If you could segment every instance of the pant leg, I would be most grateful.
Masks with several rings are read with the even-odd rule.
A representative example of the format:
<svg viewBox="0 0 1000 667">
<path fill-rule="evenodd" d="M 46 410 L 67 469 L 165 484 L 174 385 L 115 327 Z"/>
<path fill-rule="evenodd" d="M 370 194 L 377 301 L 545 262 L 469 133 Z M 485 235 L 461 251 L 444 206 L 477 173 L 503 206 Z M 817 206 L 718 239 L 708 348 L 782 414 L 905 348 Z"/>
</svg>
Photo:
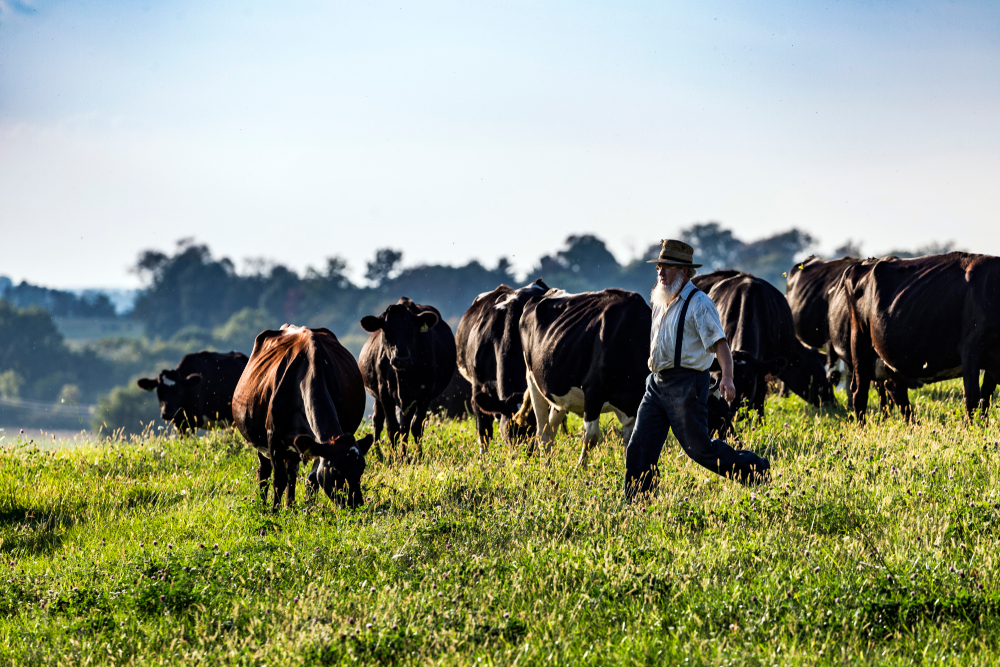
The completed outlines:
<svg viewBox="0 0 1000 667">
<path fill-rule="evenodd" d="M 644 493 L 650 490 L 658 461 L 671 426 L 655 375 L 650 373 L 646 382 L 646 390 L 638 410 L 632 434 L 626 447 L 624 489 L 626 501 L 630 501 L 637 493 Z"/>
<path fill-rule="evenodd" d="M 752 481 L 770 467 L 767 460 L 747 450 L 735 450 L 722 440 L 709 438 L 707 408 L 710 380 L 709 371 L 693 371 L 669 375 L 664 380 L 661 389 L 668 398 L 664 405 L 678 441 L 690 458 L 700 465 L 720 475 L 746 483 Z"/>
</svg>

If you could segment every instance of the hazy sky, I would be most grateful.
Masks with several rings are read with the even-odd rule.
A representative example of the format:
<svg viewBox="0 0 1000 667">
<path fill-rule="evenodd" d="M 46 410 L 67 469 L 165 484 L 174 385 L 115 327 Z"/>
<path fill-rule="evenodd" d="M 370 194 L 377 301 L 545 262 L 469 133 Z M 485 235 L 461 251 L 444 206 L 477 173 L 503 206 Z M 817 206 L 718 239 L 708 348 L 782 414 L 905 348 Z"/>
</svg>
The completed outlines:
<svg viewBox="0 0 1000 667">
<path fill-rule="evenodd" d="M 405 263 L 512 260 L 522 272 L 571 233 L 595 233 L 623 260 L 695 221 L 716 220 L 750 240 L 797 225 L 820 239 L 818 251 L 828 251 L 851 237 L 870 253 L 952 239 L 966 249 L 1000 255 L 1000 3 L 802 2 L 418 2 L 31 2 L 0 0 L 0 275 L 60 287 L 136 285 L 127 268 L 144 247 L 171 251 L 177 239 L 192 236 L 233 261 L 264 256 L 300 269 L 342 254 L 358 277 L 377 247 L 402 248 Z"/>
</svg>

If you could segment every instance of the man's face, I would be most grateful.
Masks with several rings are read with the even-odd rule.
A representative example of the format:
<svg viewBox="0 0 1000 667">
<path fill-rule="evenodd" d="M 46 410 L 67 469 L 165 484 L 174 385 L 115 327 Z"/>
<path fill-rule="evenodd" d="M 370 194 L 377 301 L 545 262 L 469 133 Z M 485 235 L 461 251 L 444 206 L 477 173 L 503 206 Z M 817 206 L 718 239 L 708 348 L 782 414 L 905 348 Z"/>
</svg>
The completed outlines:
<svg viewBox="0 0 1000 667">
<path fill-rule="evenodd" d="M 657 267 L 658 279 L 661 285 L 668 287 L 681 275 L 686 276 L 686 269 L 675 265 L 663 264 L 658 264 Z"/>
</svg>

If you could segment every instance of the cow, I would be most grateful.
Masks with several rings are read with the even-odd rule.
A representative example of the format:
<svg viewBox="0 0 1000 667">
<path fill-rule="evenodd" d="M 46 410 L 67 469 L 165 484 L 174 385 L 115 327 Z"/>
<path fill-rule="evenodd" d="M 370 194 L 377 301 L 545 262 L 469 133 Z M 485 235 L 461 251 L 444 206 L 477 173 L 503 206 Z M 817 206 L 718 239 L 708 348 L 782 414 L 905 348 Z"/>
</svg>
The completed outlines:
<svg viewBox="0 0 1000 667">
<path fill-rule="evenodd" d="M 248 362 L 247 356 L 241 352 L 219 353 L 202 351 L 185 355 L 175 369 L 163 369 L 157 378 L 141 378 L 136 382 L 139 387 L 147 391 L 156 391 L 162 420 L 173 423 L 181 434 L 194 429 L 229 424 L 233 421 L 232 404 L 233 394 L 242 373 Z"/>
<path fill-rule="evenodd" d="M 449 384 L 456 370 L 456 355 L 455 340 L 451 329 L 435 307 L 417 304 L 407 297 L 402 297 L 379 316 L 367 315 L 360 320 L 362 328 L 371 334 L 360 352 L 359 364 L 366 389 L 375 398 L 374 419 L 374 437 L 377 442 L 386 423 L 389 440 L 394 445 L 399 441 L 405 457 L 407 436 L 412 433 L 418 456 L 422 454 L 420 444 L 425 416 L 431 401 L 440 395 Z M 396 420 L 398 407 L 400 420 Z"/>
<path fill-rule="evenodd" d="M 306 483 L 310 490 L 320 487 L 336 504 L 354 507 L 364 504 L 360 481 L 366 466 L 365 457 L 374 441 L 370 433 L 357 441 L 353 435 L 362 421 L 365 408 L 365 392 L 361 373 L 354 358 L 326 328 L 312 329 L 285 324 L 278 330 L 265 330 L 256 337 L 252 354 L 233 396 L 233 415 L 237 428 L 258 453 L 258 481 L 262 503 L 267 504 L 268 481 L 273 471 L 274 483 L 273 509 L 277 510 L 284 491 L 286 508 L 293 506 L 299 461 L 316 460 Z"/>
<path fill-rule="evenodd" d="M 823 355 L 803 345 L 796 337 L 790 309 L 785 297 L 771 284 L 750 274 L 729 270 L 697 276 L 691 281 L 700 289 L 706 292 L 717 306 L 729 344 L 733 352 L 736 398 L 730 403 L 733 413 L 741 404 L 747 404 L 762 417 L 768 376 L 775 376 L 781 379 L 791 391 L 817 407 L 834 402 L 832 387 L 826 375 Z"/>
<path fill-rule="evenodd" d="M 583 416 L 584 434 L 578 465 L 586 467 L 589 449 L 598 441 L 600 414 L 613 411 L 622 426 L 622 441 L 628 442 L 645 389 L 645 381 L 648 375 L 648 349 L 652 312 L 643 297 L 634 292 L 611 288 L 600 291 L 570 294 L 554 289 L 543 297 L 525 304 L 519 327 L 528 387 L 538 429 L 539 440 L 546 453 L 557 428 L 568 411 Z"/>
<path fill-rule="evenodd" d="M 953 252 L 910 259 L 885 258 L 847 268 L 843 276 L 843 292 L 850 314 L 850 353 L 853 370 L 850 388 L 855 416 L 863 423 L 867 407 L 869 386 L 876 376 L 877 361 L 881 360 L 888 376 L 902 382 L 933 382 L 958 377 L 963 377 L 966 413 L 971 420 L 977 408 L 985 415 L 1000 372 L 1000 257 Z M 982 390 L 979 383 L 980 370 L 986 370 Z"/>
<path fill-rule="evenodd" d="M 494 419 L 500 420 L 501 437 L 509 444 L 529 431 L 514 424 L 511 418 L 521 407 L 526 390 L 525 371 L 519 328 L 520 317 L 526 304 L 543 296 L 550 289 L 540 278 L 517 290 L 503 284 L 491 291 L 479 295 L 461 319 L 456 331 L 457 365 L 460 373 L 472 386 L 472 405 L 475 416 L 481 451 L 485 453 L 492 438 Z"/>
</svg>

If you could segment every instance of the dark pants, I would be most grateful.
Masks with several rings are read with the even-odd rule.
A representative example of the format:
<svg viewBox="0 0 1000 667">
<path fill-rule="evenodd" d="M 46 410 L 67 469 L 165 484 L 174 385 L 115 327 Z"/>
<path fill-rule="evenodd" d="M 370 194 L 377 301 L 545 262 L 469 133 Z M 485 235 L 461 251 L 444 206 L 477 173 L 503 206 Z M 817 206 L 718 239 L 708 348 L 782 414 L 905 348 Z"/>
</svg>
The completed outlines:
<svg viewBox="0 0 1000 667">
<path fill-rule="evenodd" d="M 647 380 L 645 393 L 639 408 L 634 429 L 626 449 L 625 496 L 630 501 L 636 493 L 649 492 L 663 445 L 672 427 L 676 438 L 689 457 L 702 466 L 720 475 L 736 479 L 744 483 L 754 481 L 771 466 L 767 460 L 749 451 L 736 451 L 722 440 L 709 438 L 707 404 L 710 385 L 710 372 L 683 368 L 650 375 Z"/>
</svg>

